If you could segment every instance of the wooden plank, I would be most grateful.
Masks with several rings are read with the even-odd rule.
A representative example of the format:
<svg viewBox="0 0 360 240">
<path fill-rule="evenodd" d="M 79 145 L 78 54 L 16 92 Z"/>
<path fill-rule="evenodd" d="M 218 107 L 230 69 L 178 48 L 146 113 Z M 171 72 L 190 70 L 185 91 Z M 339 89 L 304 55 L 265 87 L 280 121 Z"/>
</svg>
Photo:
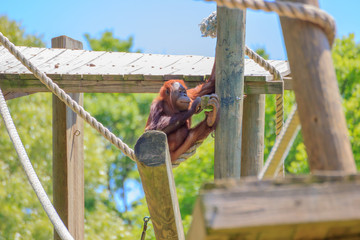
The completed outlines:
<svg viewBox="0 0 360 240">
<path fill-rule="evenodd" d="M 50 56 L 46 61 L 42 61 L 39 65 L 39 68 L 48 74 L 55 74 L 60 75 L 67 74 L 66 67 L 73 66 L 74 62 L 76 63 L 77 59 L 83 54 L 84 54 L 84 51 L 76 50 L 68 51 L 70 50 L 62 49 L 52 49 L 51 53 L 52 58 Z M 75 79 L 78 76 L 74 76 Z"/>
<path fill-rule="evenodd" d="M 217 19 L 218 23 L 217 34 L 216 61 L 216 93 L 220 99 L 220 113 L 221 119 L 216 129 L 215 142 L 215 153 L 214 174 L 215 179 L 226 178 L 240 178 L 241 146 L 242 116 L 243 109 L 244 69 L 245 19 L 245 11 L 236 9 L 231 9 L 217 6 Z"/>
<path fill-rule="evenodd" d="M 27 92 L 21 93 L 23 92 L 5 92 L 3 93 L 4 95 L 5 100 L 9 100 L 17 98 L 24 96 L 26 96 L 32 94 L 32 93 Z"/>
<path fill-rule="evenodd" d="M 265 94 L 260 94 L 262 95 L 256 94 L 258 95 L 248 95 L 244 101 L 243 119 L 242 134 L 242 144 L 241 151 L 242 149 L 241 158 L 241 176 L 257 176 L 261 170 L 263 165 L 264 159 L 264 141 L 265 119 Z"/>
<path fill-rule="evenodd" d="M 311 171 L 322 170 L 339 170 L 351 173 L 356 173 L 356 168 L 350 143 L 344 113 L 341 103 L 341 99 L 338 87 L 329 44 L 325 34 L 321 29 L 314 24 L 289 18 L 281 17 L 280 19 L 282 27 L 289 60 L 294 80 L 293 85 L 297 103 L 304 141 L 309 159 L 309 166 Z M 319 6 L 317 0 L 290 0 L 293 2 L 299 2 Z"/>
<path fill-rule="evenodd" d="M 172 167 L 166 134 L 160 131 L 147 131 L 139 138 L 135 146 L 135 152 L 137 159 L 137 165 L 142 183 L 155 234 L 157 240 L 170 239 L 185 239 L 178 202 L 173 174 Z"/>
<path fill-rule="evenodd" d="M 202 221 L 205 229 L 197 229 L 206 233 L 204 237 L 197 239 L 272 239 L 276 240 L 303 239 L 356 239 L 360 238 L 360 180 L 360 175 L 334 175 L 330 174 L 320 176 L 292 177 L 283 179 L 260 181 L 250 178 L 238 181 L 222 181 L 206 184 L 202 188 L 194 213 L 198 212 L 194 217 L 192 225 Z"/>
<path fill-rule="evenodd" d="M 53 187 L 54 191 L 53 196 L 54 205 L 59 215 L 73 237 L 78 240 L 84 239 L 84 167 L 83 144 L 84 129 L 83 120 L 53 94 Z M 75 48 L 82 48 L 82 43 L 66 36 L 63 36 L 52 39 L 52 47 Z M 82 106 L 83 104 L 83 93 L 73 93 L 69 95 Z M 61 239 L 54 230 L 54 239 Z"/>
<path fill-rule="evenodd" d="M 209 57 L 186 55 L 166 55 L 154 54 L 132 53 L 91 51 L 64 49 L 53 49 L 25 47 L 17 47 L 26 57 L 31 58 L 33 63 L 41 70 L 51 74 L 65 74 L 80 75 L 84 74 L 99 75 L 104 75 L 108 74 L 117 75 L 135 74 L 148 75 L 177 75 L 202 76 L 210 74 L 213 65 L 214 57 Z M 4 47 L 0 47 L 0 74 L 8 73 L 9 74 L 30 73 L 27 69 L 20 64 Z M 245 59 L 245 76 L 255 75 L 266 76 L 271 76 L 268 72 L 249 59 Z M 283 76 L 289 75 L 289 67 L 286 61 L 271 60 L 270 62 L 278 67 Z"/>
<path fill-rule="evenodd" d="M 173 79 L 173 76 L 165 75 L 154 76 L 156 75 L 101 75 L 70 75 L 48 74 L 51 79 L 67 92 L 99 92 L 108 93 L 112 92 L 127 93 L 157 93 L 165 80 Z M 0 86 L 4 91 L 13 92 L 47 92 L 48 90 L 36 77 L 31 74 L 14 75 L 10 74 L 0 74 Z M 248 76 L 244 78 L 246 79 L 244 89 L 245 94 L 276 94 L 281 93 L 281 82 L 277 81 L 272 81 L 260 82 L 259 79 L 263 80 L 269 77 Z M 175 79 L 185 79 L 186 85 L 189 87 L 194 87 L 204 82 L 204 76 L 182 76 L 176 75 Z M 285 84 L 290 82 L 288 79 Z"/>
<path fill-rule="evenodd" d="M 188 232 L 186 235 L 186 240 L 201 240 L 206 238 L 206 224 L 204 220 L 202 206 L 200 202 L 200 201 L 199 197 L 196 201 L 194 209 L 192 216 L 192 223 Z"/>
</svg>

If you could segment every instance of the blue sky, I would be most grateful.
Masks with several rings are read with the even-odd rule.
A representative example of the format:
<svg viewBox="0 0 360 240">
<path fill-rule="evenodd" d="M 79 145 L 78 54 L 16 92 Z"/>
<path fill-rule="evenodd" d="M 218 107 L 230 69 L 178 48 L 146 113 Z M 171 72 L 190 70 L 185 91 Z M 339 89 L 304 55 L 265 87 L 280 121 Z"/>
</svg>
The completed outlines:
<svg viewBox="0 0 360 240">
<path fill-rule="evenodd" d="M 50 48 L 51 38 L 62 35 L 66 35 L 81 41 L 85 43 L 84 33 L 88 33 L 92 36 L 99 37 L 104 30 L 110 30 L 114 32 L 115 36 L 123 39 L 130 36 L 134 36 L 134 49 L 139 49 L 146 53 L 175 54 L 186 54 L 210 56 L 214 56 L 216 40 L 201 37 L 198 24 L 212 12 L 216 10 L 216 4 L 202 1 L 186 0 L 115 0 L 111 1 L 75 0 L 52 1 L 46 0 L 1 0 L 0 15 L 6 15 L 13 20 L 21 21 L 27 33 L 35 34 L 42 34 L 45 42 Z M 247 15 L 246 44 L 251 48 L 264 47 L 272 59 L 286 59 L 286 55 L 279 21 L 276 14 L 248 10 Z M 342 1 L 338 0 L 320 0 L 320 7 L 336 18 L 338 37 L 354 32 L 358 43 L 360 40 L 360 0 L 354 0 Z"/>
<path fill-rule="evenodd" d="M 51 38 L 62 35 L 66 35 L 81 41 L 85 44 L 84 34 L 88 33 L 92 36 L 99 37 L 104 30 L 110 30 L 114 32 L 115 36 L 123 39 L 134 36 L 134 49 L 139 49 L 146 53 L 199 55 L 208 56 L 214 56 L 216 40 L 202 37 L 198 25 L 201 20 L 217 9 L 215 4 L 197 0 L 124 0 L 102 1 L 84 0 L 64 0 L 60 1 L 38 0 L 0 0 L 0 15 L 7 15 L 9 19 L 21 22 L 27 33 L 43 35 L 43 39 L 49 48 L 51 43 Z M 271 59 L 286 59 L 286 55 L 279 21 L 276 14 L 247 10 L 246 43 L 250 48 L 264 47 L 269 54 Z M 360 0 L 320 0 L 320 7 L 330 13 L 336 20 L 337 24 L 338 36 L 343 36 L 353 32 L 358 42 L 360 41 Z M 128 203 L 142 196 L 141 189 L 134 181 L 127 181 L 126 188 L 132 190 L 128 194 Z M 122 203 L 117 199 L 119 210 L 123 209 Z M 90 48 L 84 44 L 85 50 Z"/>
</svg>

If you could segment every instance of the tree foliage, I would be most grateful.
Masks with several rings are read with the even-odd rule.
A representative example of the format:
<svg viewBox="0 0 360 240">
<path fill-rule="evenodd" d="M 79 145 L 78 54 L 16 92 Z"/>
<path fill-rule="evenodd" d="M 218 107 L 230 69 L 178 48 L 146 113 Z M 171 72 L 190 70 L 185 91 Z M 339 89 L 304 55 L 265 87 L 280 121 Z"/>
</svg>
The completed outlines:
<svg viewBox="0 0 360 240">
<path fill-rule="evenodd" d="M 114 37 L 114 35 L 112 31 L 105 30 L 107 31 L 104 31 L 99 39 L 92 37 L 87 33 L 85 34 L 84 35 L 91 49 L 97 51 L 102 51 L 123 52 L 140 52 L 140 50 L 133 51 L 132 49 L 133 45 L 133 37 L 131 36 L 127 38 L 129 39 L 124 40 Z"/>
<path fill-rule="evenodd" d="M 42 36 L 40 35 L 36 35 L 26 34 L 25 31 L 26 30 L 22 27 L 21 23 L 14 21 L 9 20 L 7 16 L 0 16 L 0 32 L 5 36 L 13 43 L 16 45 L 22 46 L 43 47 L 46 45 L 43 43 Z"/>
<path fill-rule="evenodd" d="M 135 239 L 140 238 L 144 216 L 149 215 L 145 199 L 142 194 L 138 192 L 141 187 L 138 174 L 134 163 L 111 145 L 85 123 L 85 231 L 87 239 Z M 2 122 L 0 122 L 0 239 L 51 239 L 53 232 L 52 226 L 31 188 L 19 163 L 15 152 Z M 52 164 L 51 93 L 39 93 L 8 101 L 13 118 L 32 162 L 47 193 L 52 197 Z M 85 108 L 102 123 L 132 147 L 143 132 L 153 94 L 85 94 Z M 360 46 L 351 35 L 336 40 L 333 50 L 333 58 L 346 117 L 351 142 L 358 169 L 360 162 Z M 209 137 L 198 149 L 196 154 L 174 170 L 174 174 L 185 231 L 189 228 L 193 206 L 201 185 L 205 181 L 212 181 L 214 172 L 213 164 L 214 139 Z M 0 29 L 10 40 L 19 45 L 44 46 L 40 37 L 26 34 L 19 23 L 0 17 Z M 132 51 L 132 38 L 122 40 L 114 37 L 112 32 L 105 31 L 99 39 L 85 35 L 92 49 L 112 51 Z M 293 174 L 308 173 L 307 157 L 301 134 L 298 135 L 286 161 L 286 171 Z M 267 95 L 266 102 L 265 154 L 267 157 L 275 140 L 275 96 Z M 293 92 L 285 91 L 285 119 L 296 101 Z M 150 221 L 146 239 L 155 239 L 153 229 Z M 257 52 L 266 57 L 266 51 L 262 50 Z M 198 120 L 204 117 L 199 115 Z"/>
</svg>

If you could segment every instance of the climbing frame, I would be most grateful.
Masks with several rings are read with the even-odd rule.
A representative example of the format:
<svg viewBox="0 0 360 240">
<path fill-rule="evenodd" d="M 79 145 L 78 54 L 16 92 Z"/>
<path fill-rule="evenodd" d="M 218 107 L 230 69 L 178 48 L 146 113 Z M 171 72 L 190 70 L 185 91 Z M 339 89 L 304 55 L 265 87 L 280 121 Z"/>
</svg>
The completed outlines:
<svg viewBox="0 0 360 240">
<path fill-rule="evenodd" d="M 281 179 L 259 181 L 255 178 L 247 178 L 243 180 L 226 180 L 203 185 L 194 210 L 193 221 L 187 236 L 187 240 L 232 239 L 240 239 L 245 240 L 256 239 L 260 240 L 269 239 L 280 240 L 303 239 L 356 239 L 360 234 L 360 181 L 360 175 L 343 175 L 320 173 L 323 174 L 303 177 L 289 177 Z"/>
<path fill-rule="evenodd" d="M 193 87 L 204 81 L 206 76 L 210 74 L 214 61 L 214 57 L 208 57 L 188 55 L 169 55 L 134 53 L 108 52 L 79 50 L 18 47 L 16 48 L 36 66 L 45 73 L 67 92 L 107 92 L 130 93 L 157 93 L 165 80 L 174 79 L 184 79 L 189 87 Z M 48 90 L 38 79 L 11 54 L 4 47 L 0 47 L 0 87 L 5 93 L 14 92 L 43 92 Z M 278 81 L 272 81 L 272 75 L 258 65 L 253 60 L 245 59 L 245 94 L 264 93 L 275 94 L 281 91 L 282 83 Z M 287 61 L 274 60 L 270 63 L 277 67 L 283 76 L 287 76 L 290 72 Z M 285 81 L 285 88 L 291 88 L 291 78 Z"/>
</svg>

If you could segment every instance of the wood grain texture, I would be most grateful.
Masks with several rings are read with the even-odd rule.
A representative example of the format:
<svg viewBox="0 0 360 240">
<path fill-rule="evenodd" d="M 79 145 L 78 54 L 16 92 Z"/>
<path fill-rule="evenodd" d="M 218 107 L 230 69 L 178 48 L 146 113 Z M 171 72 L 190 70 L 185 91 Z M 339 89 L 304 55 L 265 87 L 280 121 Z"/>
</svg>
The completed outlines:
<svg viewBox="0 0 360 240">
<path fill-rule="evenodd" d="M 181 216 L 177 197 L 175 184 L 173 176 L 170 154 L 168 149 L 167 136 L 163 132 L 157 131 L 147 131 L 139 138 L 135 146 L 135 152 L 137 159 L 137 165 L 151 218 L 154 227 L 155 235 L 157 240 L 170 239 L 177 239 L 181 240 L 185 239 L 184 232 L 181 220 Z"/>
<path fill-rule="evenodd" d="M 220 120 L 216 130 L 215 141 L 215 153 L 214 174 L 215 179 L 226 178 L 239 178 L 240 174 L 242 121 L 243 103 L 244 79 L 244 63 L 245 25 L 245 11 L 234 9 L 229 9 L 225 7 L 217 7 L 217 19 L 218 23 L 217 30 L 216 63 L 216 93 L 220 99 Z"/>
<path fill-rule="evenodd" d="M 206 228 L 198 230 L 204 232 L 206 236 L 198 239 L 271 239 L 275 240 L 306 239 L 358 239 L 360 235 L 360 190 L 360 175 L 340 176 L 325 175 L 325 176 L 292 177 L 280 180 L 258 181 L 252 178 L 245 178 L 239 181 L 221 181 L 204 185 L 200 192 L 199 201 L 194 210 L 200 214 L 194 215 L 193 224 L 203 222 Z M 197 219 L 201 214 L 202 219 Z"/>
<path fill-rule="evenodd" d="M 134 75 L 157 76 L 176 76 L 178 75 L 202 77 L 211 73 L 212 67 L 214 62 L 214 58 L 210 57 L 191 55 L 169 55 L 136 53 L 112 52 L 51 48 L 17 47 L 18 50 L 42 71 L 48 74 L 69 75 L 97 75 L 101 76 L 106 75 Z M 9 74 L 13 75 L 26 74 L 32 73 L 24 66 L 10 53 L 4 47 L 0 46 L 0 74 Z M 270 76 L 272 75 L 258 65 L 252 59 L 245 59 L 245 66 L 244 76 Z M 290 74 L 290 69 L 287 61 L 273 60 L 269 60 L 269 63 L 275 66 L 284 77 Z M 62 40 L 60 39 L 56 42 L 65 43 L 70 40 Z"/>
<path fill-rule="evenodd" d="M 203 76 L 186 76 L 182 75 L 170 76 L 138 75 L 64 75 L 52 74 L 48 76 L 66 92 L 106 93 L 157 93 L 166 80 L 173 78 L 184 79 L 187 86 L 191 88 L 203 83 L 206 78 Z M 0 88 L 8 92 L 23 94 L 24 93 L 45 92 L 49 91 L 44 84 L 43 84 L 31 74 L 12 75 L 10 74 L 0 74 Z M 245 76 L 245 87 L 244 92 L 247 94 L 277 94 L 281 93 L 282 85 L 281 81 L 270 81 L 270 76 Z M 288 83 L 290 87 L 291 80 L 287 80 L 284 84 Z"/>
<path fill-rule="evenodd" d="M 356 172 L 355 164 L 349 139 L 339 91 L 332 61 L 330 47 L 327 39 L 324 33 L 316 25 L 297 20 L 281 17 L 281 23 L 289 60 L 292 72 L 293 82 L 293 86 L 296 97 L 304 141 L 309 159 L 309 164 L 311 171 L 320 170 L 339 170 L 351 173 Z M 292 2 L 300 2 L 318 6 L 318 0 L 292 0 Z"/>
<path fill-rule="evenodd" d="M 54 205 L 59 215 L 71 234 L 76 240 L 80 240 L 84 239 L 84 162 L 83 143 L 84 131 L 83 120 L 53 94 L 53 193 L 53 197 Z M 82 48 L 82 43 L 65 36 L 63 36 L 52 39 L 53 47 L 61 47 Z M 83 93 L 71 93 L 70 96 L 81 105 L 83 105 Z M 54 239 L 61 239 L 55 232 Z"/>
<path fill-rule="evenodd" d="M 261 170 L 263 165 L 264 159 L 264 144 L 265 110 L 265 95 L 249 95 L 245 98 L 243 111 L 244 119 L 243 117 L 242 138 L 241 168 L 241 176 L 257 176 Z"/>
<path fill-rule="evenodd" d="M 108 92 L 131 93 L 157 93 L 165 80 L 174 79 L 183 79 L 189 87 L 193 87 L 203 82 L 209 77 L 213 64 L 214 58 L 210 57 L 187 55 L 168 55 L 94 51 L 76 50 L 72 49 L 17 47 L 35 65 L 52 79 L 67 92 Z M 5 92 L 18 93 L 8 95 L 14 97 L 23 95 L 23 93 L 30 93 L 48 91 L 46 87 L 14 57 L 4 47 L 0 47 L 0 87 Z M 281 82 L 272 82 L 272 76 L 250 59 L 245 59 L 245 94 L 276 94 L 281 93 Z M 285 77 L 291 73 L 287 61 L 269 60 Z M 61 45 L 70 44 L 68 38 L 60 38 L 53 41 Z M 285 89 L 291 89 L 291 80 L 285 79 Z"/>
</svg>

